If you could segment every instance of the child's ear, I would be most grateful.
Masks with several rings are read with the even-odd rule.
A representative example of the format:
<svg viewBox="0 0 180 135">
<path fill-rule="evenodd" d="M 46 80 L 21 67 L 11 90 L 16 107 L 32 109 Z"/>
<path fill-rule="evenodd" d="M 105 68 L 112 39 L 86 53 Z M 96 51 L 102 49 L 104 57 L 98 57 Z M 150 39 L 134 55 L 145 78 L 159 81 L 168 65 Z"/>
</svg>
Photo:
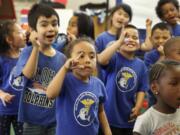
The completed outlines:
<svg viewBox="0 0 180 135">
<path fill-rule="evenodd" d="M 10 45 L 12 45 L 13 41 L 13 38 L 11 36 L 7 36 L 6 38 L 6 42 Z"/>
<path fill-rule="evenodd" d="M 150 86 L 151 90 L 152 91 L 154 95 L 158 95 L 159 91 L 159 87 L 157 81 L 153 81 Z"/>
</svg>

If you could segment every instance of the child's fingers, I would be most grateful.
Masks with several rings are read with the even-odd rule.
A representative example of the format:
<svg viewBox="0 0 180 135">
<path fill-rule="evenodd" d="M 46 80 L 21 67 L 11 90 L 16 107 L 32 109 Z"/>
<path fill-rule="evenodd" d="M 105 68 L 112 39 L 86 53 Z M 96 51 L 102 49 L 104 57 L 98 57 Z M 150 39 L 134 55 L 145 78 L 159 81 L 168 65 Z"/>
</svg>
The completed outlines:
<svg viewBox="0 0 180 135">
<path fill-rule="evenodd" d="M 148 18 L 146 20 L 146 24 L 152 24 L 152 20 Z"/>
<path fill-rule="evenodd" d="M 84 53 L 85 52 L 80 52 L 76 58 L 75 59 L 75 60 L 79 60 Z"/>
<path fill-rule="evenodd" d="M 71 69 L 73 69 L 80 68 L 79 64 L 79 60 L 82 56 L 84 53 L 82 52 L 80 52 L 77 57 L 72 60 L 71 63 Z"/>
<path fill-rule="evenodd" d="M 10 94 L 6 96 L 5 101 L 9 103 L 10 103 L 15 96 L 16 95 L 10 95 Z"/>
<path fill-rule="evenodd" d="M 37 32 L 36 31 L 32 31 L 30 37 L 31 38 L 29 38 L 32 43 L 32 45 L 39 46 L 40 46 L 40 42 L 38 40 Z"/>
</svg>

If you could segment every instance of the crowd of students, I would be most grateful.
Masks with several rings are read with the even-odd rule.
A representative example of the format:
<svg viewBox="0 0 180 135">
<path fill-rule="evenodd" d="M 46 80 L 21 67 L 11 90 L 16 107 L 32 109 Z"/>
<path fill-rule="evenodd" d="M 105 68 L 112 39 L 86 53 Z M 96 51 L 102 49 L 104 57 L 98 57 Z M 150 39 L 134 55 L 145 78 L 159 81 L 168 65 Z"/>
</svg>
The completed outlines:
<svg viewBox="0 0 180 135">
<path fill-rule="evenodd" d="M 180 47 L 180 27 L 179 23 L 180 17 L 179 4 L 177 0 L 159 0 L 155 9 L 158 17 L 163 21 L 156 24 L 151 28 L 152 20 L 146 19 L 146 38 L 141 44 L 138 28 L 130 23 L 133 16 L 133 12 L 130 6 L 124 3 L 118 5 L 111 10 L 109 18 L 109 29 L 95 38 L 94 35 L 94 25 L 91 17 L 83 13 L 75 13 L 68 23 L 66 42 L 57 43 L 58 28 L 61 20 L 56 12 L 53 8 L 43 4 L 34 4 L 30 10 L 28 16 L 28 24 L 30 28 L 30 34 L 28 38 L 28 46 L 26 46 L 27 42 L 27 38 L 19 24 L 17 22 L 9 20 L 0 23 L 0 135 L 10 135 L 10 130 L 12 126 L 16 135 L 120 135 L 162 135 L 167 134 L 176 135 L 180 135 Z M 149 107 L 142 115 L 141 111 L 145 96 L 148 98 Z M 140 59 L 135 53 L 139 50 L 145 51 L 144 59 Z M 97 74 L 93 75 L 96 70 Z"/>
</svg>

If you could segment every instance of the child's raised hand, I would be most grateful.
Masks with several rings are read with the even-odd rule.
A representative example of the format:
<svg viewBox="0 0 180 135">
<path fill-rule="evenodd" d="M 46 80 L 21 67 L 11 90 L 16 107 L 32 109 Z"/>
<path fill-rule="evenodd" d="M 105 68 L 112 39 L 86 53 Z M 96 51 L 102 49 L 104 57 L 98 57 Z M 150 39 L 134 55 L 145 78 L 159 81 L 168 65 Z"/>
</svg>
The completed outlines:
<svg viewBox="0 0 180 135">
<path fill-rule="evenodd" d="M 146 28 L 149 27 L 151 27 L 152 23 L 152 20 L 148 18 L 146 20 Z"/>
<path fill-rule="evenodd" d="M 33 30 L 31 33 L 29 38 L 31 42 L 34 47 L 40 47 L 40 42 L 38 40 L 37 32 Z"/>
<path fill-rule="evenodd" d="M 126 33 L 124 29 L 125 29 L 124 26 L 124 24 L 121 29 L 121 33 L 118 40 L 122 43 L 121 44 L 123 43 L 125 39 Z"/>
<path fill-rule="evenodd" d="M 76 58 L 71 58 L 67 60 L 64 66 L 67 70 L 71 70 L 79 68 L 83 68 L 81 67 L 83 66 L 79 65 L 79 61 L 77 61 L 81 58 L 79 57 L 82 57 L 83 53 L 82 51 Z"/>
</svg>

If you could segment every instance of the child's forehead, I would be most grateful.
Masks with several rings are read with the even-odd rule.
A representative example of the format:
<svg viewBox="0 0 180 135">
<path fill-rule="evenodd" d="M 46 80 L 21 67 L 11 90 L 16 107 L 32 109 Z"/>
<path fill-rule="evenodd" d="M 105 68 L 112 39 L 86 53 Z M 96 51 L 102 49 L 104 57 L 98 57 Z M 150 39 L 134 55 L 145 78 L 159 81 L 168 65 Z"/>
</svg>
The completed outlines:
<svg viewBox="0 0 180 135">
<path fill-rule="evenodd" d="M 154 34 L 159 34 L 159 33 L 164 35 L 168 34 L 171 35 L 171 34 L 170 30 L 166 29 L 163 29 L 158 28 L 154 29 L 155 30 L 151 33 Z"/>
<path fill-rule="evenodd" d="M 176 65 L 178 66 L 172 66 L 168 68 L 166 68 L 166 70 L 164 72 L 165 75 L 173 77 L 174 76 L 176 76 L 180 78 L 180 65 Z"/>
<path fill-rule="evenodd" d="M 128 34 L 137 34 L 138 36 L 138 30 L 134 28 L 128 28 L 130 27 L 124 29 L 124 31 Z"/>
<path fill-rule="evenodd" d="M 122 12 L 128 14 L 121 6 L 120 8 L 119 8 L 114 12 Z"/>
<path fill-rule="evenodd" d="M 162 10 L 165 10 L 170 8 L 171 7 L 175 7 L 176 9 L 176 7 L 173 2 L 166 2 L 168 3 L 164 3 L 162 6 Z"/>
<path fill-rule="evenodd" d="M 38 22 L 43 21 L 56 20 L 58 20 L 57 16 L 53 15 L 52 15 L 48 17 L 41 15 L 43 16 L 39 16 L 38 18 Z"/>
<path fill-rule="evenodd" d="M 95 52 L 95 48 L 94 45 L 93 45 L 90 43 L 85 41 L 81 41 L 83 42 L 80 42 L 74 45 L 73 50 L 76 51 L 82 51 L 80 50 L 88 51 Z"/>
</svg>

